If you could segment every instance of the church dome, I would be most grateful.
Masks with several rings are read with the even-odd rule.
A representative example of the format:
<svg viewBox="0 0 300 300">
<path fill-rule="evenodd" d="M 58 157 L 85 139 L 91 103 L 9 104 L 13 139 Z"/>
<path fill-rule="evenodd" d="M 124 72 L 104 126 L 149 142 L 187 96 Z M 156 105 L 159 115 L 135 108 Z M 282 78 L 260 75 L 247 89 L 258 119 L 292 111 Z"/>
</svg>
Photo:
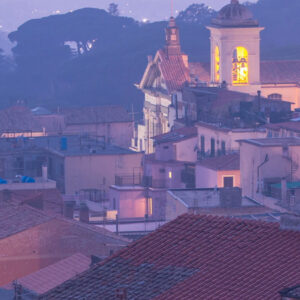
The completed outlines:
<svg viewBox="0 0 300 300">
<path fill-rule="evenodd" d="M 254 19 L 252 12 L 245 6 L 241 4 L 240 4 L 238 0 L 231 0 L 231 3 L 222 8 L 219 12 L 217 17 L 212 20 L 212 25 L 214 25 L 220 27 L 254 27 L 258 26 L 258 21 Z"/>
</svg>

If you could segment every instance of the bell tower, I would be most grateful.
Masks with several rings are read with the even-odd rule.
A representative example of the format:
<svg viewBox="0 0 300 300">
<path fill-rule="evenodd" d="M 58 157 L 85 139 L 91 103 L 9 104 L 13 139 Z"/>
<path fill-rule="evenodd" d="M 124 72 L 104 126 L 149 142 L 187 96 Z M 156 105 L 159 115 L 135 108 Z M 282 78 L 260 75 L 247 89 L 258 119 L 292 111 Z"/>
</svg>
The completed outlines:
<svg viewBox="0 0 300 300">
<path fill-rule="evenodd" d="M 166 48 L 165 46 L 166 53 L 168 56 L 181 55 L 180 37 L 179 33 L 179 29 L 176 24 L 174 17 L 171 17 L 167 28 L 166 29 Z"/>
<path fill-rule="evenodd" d="M 225 81 L 229 89 L 246 93 L 255 94 L 261 89 L 260 76 L 260 32 L 265 28 L 259 27 L 258 20 L 255 20 L 250 10 L 245 6 L 240 4 L 238 0 L 231 0 L 231 3 L 222 8 L 216 18 L 212 20 L 211 25 L 207 27 L 210 31 L 211 51 L 211 83 L 217 85 Z"/>
</svg>

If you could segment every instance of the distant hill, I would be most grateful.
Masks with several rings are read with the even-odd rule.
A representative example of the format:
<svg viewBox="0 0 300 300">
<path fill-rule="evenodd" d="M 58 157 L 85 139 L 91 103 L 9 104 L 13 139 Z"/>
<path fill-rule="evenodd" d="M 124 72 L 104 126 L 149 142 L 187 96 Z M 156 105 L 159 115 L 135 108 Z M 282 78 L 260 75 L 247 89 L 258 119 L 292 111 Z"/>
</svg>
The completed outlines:
<svg viewBox="0 0 300 300">
<path fill-rule="evenodd" d="M 130 18 L 112 16 L 103 10 L 87 8 L 64 14 L 51 16 L 40 19 L 31 20 L 25 23 L 9 35 L 10 40 L 16 44 L 13 50 L 16 65 L 14 70 L 0 61 L 0 76 L 4 75 L 0 82 L 0 105 L 4 106 L 20 99 L 27 101 L 30 105 L 42 105 L 53 107 L 60 105 L 109 104 L 121 104 L 129 108 L 133 102 L 135 109 L 141 110 L 143 102 L 143 94 L 135 88 L 134 84 L 139 82 L 147 64 L 147 55 L 154 55 L 156 50 L 163 47 L 165 42 L 164 30 L 167 22 L 140 23 Z M 256 4 L 249 4 L 255 15 L 266 28 L 262 34 L 262 59 L 300 59 L 300 0 L 261 0 Z M 177 22 L 180 28 L 183 51 L 189 55 L 191 61 L 209 61 L 209 32 L 205 27 L 217 12 L 203 5 L 194 4 L 178 15 Z"/>
</svg>

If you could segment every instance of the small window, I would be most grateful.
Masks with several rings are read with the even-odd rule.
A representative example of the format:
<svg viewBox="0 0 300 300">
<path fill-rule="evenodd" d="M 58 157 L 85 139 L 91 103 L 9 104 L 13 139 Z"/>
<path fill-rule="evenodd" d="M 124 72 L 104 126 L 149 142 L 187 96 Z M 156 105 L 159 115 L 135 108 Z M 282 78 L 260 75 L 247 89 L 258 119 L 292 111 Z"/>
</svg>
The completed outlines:
<svg viewBox="0 0 300 300">
<path fill-rule="evenodd" d="M 162 148 L 166 149 L 169 149 L 169 146 L 165 146 Z"/>
<path fill-rule="evenodd" d="M 165 173 L 165 169 L 162 168 L 160 169 L 159 170 L 160 173 Z"/>
<path fill-rule="evenodd" d="M 169 179 L 173 179 L 172 178 L 173 175 L 171 171 L 169 171 Z"/>
<path fill-rule="evenodd" d="M 226 153 L 226 145 L 225 141 L 222 141 L 221 146 L 221 151 L 222 155 L 225 155 Z"/>
<path fill-rule="evenodd" d="M 215 139 L 213 138 L 211 138 L 211 157 L 214 157 L 215 155 Z"/>
</svg>

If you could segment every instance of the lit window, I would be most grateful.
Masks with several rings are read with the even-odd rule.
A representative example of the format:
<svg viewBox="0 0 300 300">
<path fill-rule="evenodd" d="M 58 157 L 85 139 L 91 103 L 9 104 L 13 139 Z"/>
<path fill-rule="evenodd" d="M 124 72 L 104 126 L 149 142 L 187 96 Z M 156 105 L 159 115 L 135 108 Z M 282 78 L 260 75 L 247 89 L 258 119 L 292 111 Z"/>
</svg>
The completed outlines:
<svg viewBox="0 0 300 300">
<path fill-rule="evenodd" d="M 153 212 L 153 202 L 152 198 L 148 198 L 148 216 L 152 216 Z"/>
<path fill-rule="evenodd" d="M 169 179 L 172 179 L 172 172 L 170 170 L 169 175 Z"/>
<path fill-rule="evenodd" d="M 239 85 L 248 84 L 248 76 L 249 72 L 248 65 L 248 52 L 245 48 L 241 47 L 237 47 L 234 51 L 233 55 L 232 70 L 232 77 L 233 85 Z"/>
<path fill-rule="evenodd" d="M 219 47 L 216 47 L 215 50 L 215 82 L 220 82 L 220 54 Z"/>
</svg>

